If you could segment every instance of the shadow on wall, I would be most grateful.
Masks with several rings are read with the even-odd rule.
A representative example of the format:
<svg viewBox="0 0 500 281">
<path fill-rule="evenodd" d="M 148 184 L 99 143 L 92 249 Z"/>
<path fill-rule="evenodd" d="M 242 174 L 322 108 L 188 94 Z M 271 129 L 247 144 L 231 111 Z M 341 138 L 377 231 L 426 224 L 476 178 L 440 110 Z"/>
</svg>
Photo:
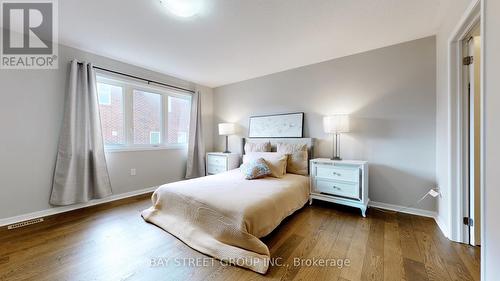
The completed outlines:
<svg viewBox="0 0 500 281">
<path fill-rule="evenodd" d="M 352 113 L 352 132 L 344 138 L 346 145 L 344 145 L 346 157 L 357 159 L 364 159 L 370 162 L 370 199 L 373 201 L 406 206 L 412 205 L 430 189 L 436 186 L 435 165 L 435 106 L 429 106 L 428 98 L 429 94 L 407 89 L 400 89 L 384 95 L 380 98 Z M 427 199 L 419 205 L 413 207 L 431 210 L 436 210 L 436 199 Z"/>
<path fill-rule="evenodd" d="M 369 170 L 370 175 L 369 179 L 370 191 L 369 197 L 371 201 L 393 204 L 420 209 L 432 210 L 436 210 L 436 199 L 432 197 L 428 197 L 419 204 L 415 205 L 418 199 L 425 195 L 430 189 L 435 187 L 435 180 L 434 180 L 416 175 L 412 172 L 394 168 L 394 166 L 390 166 L 374 163 L 370 163 Z M 373 187 L 377 187 L 377 189 L 371 188 Z"/>
<path fill-rule="evenodd" d="M 406 121 L 390 119 L 351 117 L 352 131 L 341 136 L 341 155 L 342 159 L 363 160 L 369 161 L 369 168 L 370 200 L 385 203 L 406 206 L 412 205 L 431 188 L 436 186 L 434 170 L 434 157 L 432 153 L 433 149 L 427 150 L 421 146 L 432 146 L 432 142 L 428 141 L 428 136 L 422 135 L 422 128 L 427 130 L 426 126 L 417 125 L 413 126 Z M 325 138 L 316 138 L 315 157 L 322 157 L 329 158 L 332 154 L 332 138 L 325 135 Z M 429 210 L 435 210 L 436 204 L 435 199 L 427 199 L 419 205 L 413 207 Z"/>
</svg>

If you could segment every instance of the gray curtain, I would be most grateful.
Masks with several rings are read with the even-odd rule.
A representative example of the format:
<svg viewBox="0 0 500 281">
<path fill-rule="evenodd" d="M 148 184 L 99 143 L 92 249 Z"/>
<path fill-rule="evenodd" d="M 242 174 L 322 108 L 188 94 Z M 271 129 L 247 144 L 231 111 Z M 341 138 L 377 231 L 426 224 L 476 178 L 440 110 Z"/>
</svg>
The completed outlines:
<svg viewBox="0 0 500 281">
<path fill-rule="evenodd" d="M 51 205 L 67 205 L 84 202 L 94 199 L 105 197 L 111 195 L 112 191 L 105 156 L 100 121 L 95 72 L 92 65 L 88 63 L 79 63 L 74 59 L 70 66 L 69 85 L 66 97 L 62 131 L 60 135 L 57 158 L 50 201 Z"/>
<path fill-rule="evenodd" d="M 205 155 L 205 151 L 202 130 L 202 122 L 201 109 L 201 96 L 199 91 L 196 91 L 192 96 L 191 110 L 189 131 L 189 135 L 188 154 L 187 161 L 186 178 L 193 178 L 203 176 L 205 175 L 205 163 L 204 159 Z"/>
</svg>

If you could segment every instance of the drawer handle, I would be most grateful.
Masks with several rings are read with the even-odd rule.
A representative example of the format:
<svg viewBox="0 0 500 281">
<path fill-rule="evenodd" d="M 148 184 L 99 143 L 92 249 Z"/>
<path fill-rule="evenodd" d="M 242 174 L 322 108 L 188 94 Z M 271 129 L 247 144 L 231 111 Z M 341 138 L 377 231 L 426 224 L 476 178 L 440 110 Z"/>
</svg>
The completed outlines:
<svg viewBox="0 0 500 281">
<path fill-rule="evenodd" d="M 333 186 L 333 189 L 341 190 L 341 188 L 336 186 Z"/>
<path fill-rule="evenodd" d="M 333 172 L 333 175 L 336 176 L 341 176 L 341 174 L 336 172 Z"/>
</svg>

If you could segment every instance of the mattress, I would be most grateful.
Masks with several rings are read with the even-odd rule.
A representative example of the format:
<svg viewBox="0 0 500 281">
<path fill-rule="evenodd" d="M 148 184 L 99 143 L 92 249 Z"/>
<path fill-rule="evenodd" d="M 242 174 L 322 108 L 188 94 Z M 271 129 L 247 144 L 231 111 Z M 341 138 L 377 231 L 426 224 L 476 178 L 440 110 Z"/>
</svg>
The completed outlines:
<svg viewBox="0 0 500 281">
<path fill-rule="evenodd" d="M 302 207 L 308 201 L 309 193 L 309 177 L 287 173 L 280 179 L 270 177 L 254 180 L 246 180 L 238 168 L 227 172 L 215 175 L 167 184 L 160 187 L 154 192 L 152 198 L 153 206 L 142 212 L 143 218 L 167 231 L 181 240 L 192 248 L 222 261 L 244 267 L 260 273 L 265 273 L 269 265 L 269 249 L 259 238 L 266 236 L 278 226 L 283 219 Z"/>
</svg>

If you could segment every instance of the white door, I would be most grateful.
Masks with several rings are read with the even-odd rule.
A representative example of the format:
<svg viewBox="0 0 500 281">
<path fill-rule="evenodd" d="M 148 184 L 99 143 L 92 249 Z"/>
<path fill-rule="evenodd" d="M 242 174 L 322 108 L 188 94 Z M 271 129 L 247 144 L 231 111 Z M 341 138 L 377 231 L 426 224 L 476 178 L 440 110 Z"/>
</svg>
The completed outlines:
<svg viewBox="0 0 500 281">
<path fill-rule="evenodd" d="M 466 90 L 464 91 L 467 95 L 464 100 L 464 109 L 466 113 L 464 122 L 465 136 L 464 144 L 466 152 L 464 162 L 465 173 L 464 181 L 466 184 L 464 200 L 464 205 L 465 215 L 469 221 L 468 225 L 464 225 L 465 241 L 472 245 L 480 245 L 480 172 L 481 128 L 480 71 L 480 57 L 481 53 L 480 38 L 478 33 L 473 33 L 469 39 L 464 42 L 464 54 L 466 59 L 464 59 L 464 81 Z"/>
<path fill-rule="evenodd" d="M 474 57 L 472 64 L 469 68 L 470 70 L 471 90 L 470 105 L 471 111 L 470 132 L 471 144 L 470 148 L 471 152 L 471 171 L 470 196 L 470 216 L 472 219 L 472 223 L 470 231 L 470 245 L 481 245 L 481 77 L 480 73 L 481 69 L 480 65 L 481 59 L 481 37 L 478 35 L 474 35 L 469 46 L 470 50 L 469 51 Z"/>
</svg>

